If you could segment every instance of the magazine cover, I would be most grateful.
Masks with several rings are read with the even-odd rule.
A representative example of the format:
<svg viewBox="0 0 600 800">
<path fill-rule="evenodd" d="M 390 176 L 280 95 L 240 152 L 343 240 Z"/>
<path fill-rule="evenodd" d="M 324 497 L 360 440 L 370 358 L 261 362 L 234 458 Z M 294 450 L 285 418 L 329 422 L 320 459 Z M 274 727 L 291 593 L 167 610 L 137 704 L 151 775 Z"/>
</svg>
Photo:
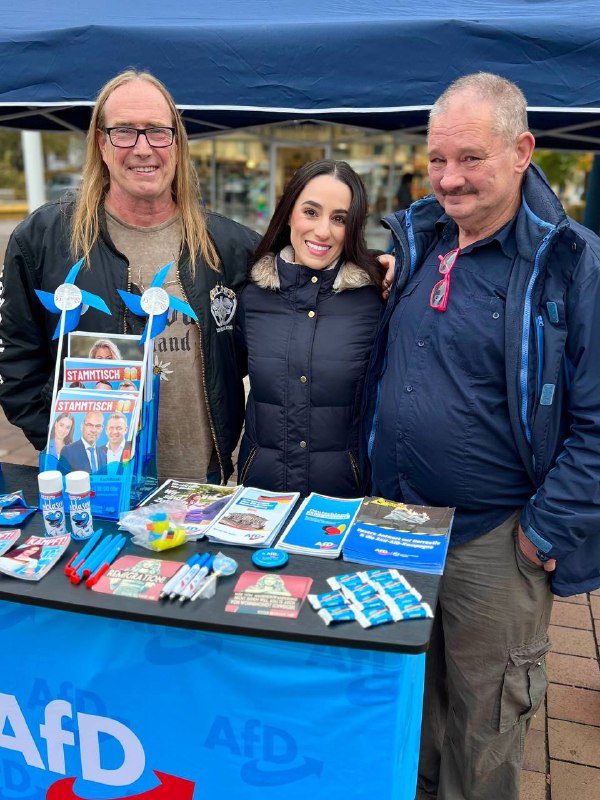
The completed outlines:
<svg viewBox="0 0 600 800">
<path fill-rule="evenodd" d="M 206 529 L 206 533 L 211 541 L 258 547 L 269 546 L 280 531 L 283 524 L 293 509 L 299 497 L 299 493 L 276 493 L 249 487 L 241 490 L 229 504 Z"/>
<path fill-rule="evenodd" d="M 141 361 L 143 356 L 143 346 L 139 345 L 139 335 L 113 334 L 95 333 L 74 331 L 68 334 L 68 349 L 67 356 L 75 358 L 83 358 L 123 361 Z"/>
<path fill-rule="evenodd" d="M 58 394 L 55 406 L 51 413 L 49 437 L 47 452 L 58 459 L 59 467 L 64 472 L 81 470 L 94 474 L 105 474 L 120 471 L 130 457 L 132 417 L 136 400 L 134 395 L 118 392 L 90 390 L 62 389 Z"/>
<path fill-rule="evenodd" d="M 142 362 L 117 360 L 109 361 L 101 361 L 97 359 L 67 357 L 64 361 L 64 373 L 63 384 L 65 388 L 76 389 L 93 389 L 105 391 L 116 390 L 130 392 L 139 392 L 142 369 Z"/>
<path fill-rule="evenodd" d="M 366 497 L 362 503 L 355 520 L 350 529 L 343 547 L 343 560 L 389 568 L 393 567 L 435 574 L 442 574 L 448 547 L 454 508 L 427 507 L 397 503 L 374 497 Z"/>
<path fill-rule="evenodd" d="M 19 538 L 21 533 L 20 529 L 7 530 L 9 531 L 0 532 L 0 556 L 4 554 Z"/>
<path fill-rule="evenodd" d="M 362 502 L 362 498 L 352 499 L 335 498 L 312 493 L 303 501 L 278 543 L 278 547 L 293 552 L 332 558 L 337 558 L 340 554 L 345 538 Z"/>
<path fill-rule="evenodd" d="M 162 588 L 173 575 L 183 566 L 183 562 L 169 561 L 153 558 L 130 556 L 124 556 L 117 559 L 92 587 L 93 591 L 115 595 L 131 597 L 151 601 L 158 601 Z"/>
<path fill-rule="evenodd" d="M 291 618 L 297 618 L 301 607 L 312 585 L 312 577 L 285 575 L 273 572 L 266 573 L 250 571 L 246 571 L 241 575 L 236 584 L 233 594 L 229 599 L 225 608 L 226 612 L 264 615 Z"/>
<path fill-rule="evenodd" d="M 9 575 L 26 580 L 36 581 L 42 578 L 60 558 L 67 548 L 70 542 L 70 535 L 64 535 L 50 538 L 31 536 L 24 542 L 0 557 L 0 572 Z"/>
<path fill-rule="evenodd" d="M 225 507 L 239 489 L 239 487 L 224 486 L 168 479 L 152 494 L 143 501 L 140 505 L 145 506 L 155 503 L 176 500 L 186 503 L 188 509 L 184 525 L 188 536 L 196 534 L 198 539 L 204 536 L 206 528 Z"/>
</svg>

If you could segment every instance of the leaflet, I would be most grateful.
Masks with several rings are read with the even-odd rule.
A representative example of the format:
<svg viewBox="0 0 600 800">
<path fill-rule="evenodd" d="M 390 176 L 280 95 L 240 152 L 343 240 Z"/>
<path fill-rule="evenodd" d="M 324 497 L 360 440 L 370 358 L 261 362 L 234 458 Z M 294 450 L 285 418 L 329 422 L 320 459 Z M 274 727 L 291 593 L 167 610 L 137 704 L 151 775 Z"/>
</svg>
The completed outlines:
<svg viewBox="0 0 600 800">
<path fill-rule="evenodd" d="M 88 472 L 105 474 L 119 471 L 131 456 L 131 441 L 133 437 L 133 415 L 138 395 L 132 393 L 94 390 L 62 389 L 58 393 L 54 407 L 51 412 L 51 421 L 49 435 L 49 452 L 59 453 L 55 441 L 58 423 L 69 425 L 68 432 L 62 441 L 58 463 L 62 471 L 82 470 Z"/>
<path fill-rule="evenodd" d="M 42 578 L 60 558 L 66 550 L 70 542 L 70 535 L 65 535 L 50 538 L 31 536 L 24 542 L 0 557 L 0 572 L 25 580 L 36 581 Z"/>
<path fill-rule="evenodd" d="M 375 565 L 387 568 L 393 567 L 435 574 L 442 574 L 448 547 L 455 508 L 417 506 L 395 502 L 376 497 L 365 497 L 343 545 L 343 558 L 347 561 Z"/>
<path fill-rule="evenodd" d="M 243 489 L 206 529 L 206 534 L 210 541 L 255 547 L 269 546 L 275 539 L 299 498 L 299 493 L 276 493 L 249 487 Z"/>
<path fill-rule="evenodd" d="M 240 613 L 290 618 L 297 618 L 301 607 L 312 585 L 312 578 L 304 576 L 284 575 L 272 572 L 267 573 L 250 571 L 246 571 L 239 578 L 232 594 L 225 607 L 225 612 Z"/>
<path fill-rule="evenodd" d="M 131 556 L 122 556 L 110 566 L 108 570 L 91 589 L 95 591 L 120 596 L 132 597 L 143 600 L 158 601 L 161 591 L 171 577 L 183 566 L 183 562 L 160 560 L 162 559 Z"/>
<path fill-rule="evenodd" d="M 278 547 L 291 552 L 337 559 L 340 555 L 344 541 L 361 505 L 362 498 L 352 499 L 335 498 L 311 493 L 303 502 L 278 543 Z"/>
<path fill-rule="evenodd" d="M 139 505 L 146 506 L 155 503 L 177 500 L 184 502 L 187 506 L 187 512 L 183 526 L 186 530 L 187 537 L 201 539 L 204 535 L 206 530 L 210 524 L 232 499 L 239 487 L 225 486 L 178 481 L 173 479 L 168 479 Z"/>
<path fill-rule="evenodd" d="M 91 358 L 79 358 L 67 357 L 64 361 L 64 377 L 63 384 L 65 388 L 78 389 L 87 389 L 108 391 L 112 390 L 132 392 L 139 391 L 143 363 L 139 361 L 112 360 L 108 361 Z"/>
<path fill-rule="evenodd" d="M 102 361 L 111 360 L 142 361 L 143 348 L 139 343 L 139 335 L 76 331 L 68 333 L 68 357 L 97 359 Z"/>
<path fill-rule="evenodd" d="M 4 554 L 19 538 L 21 532 L 19 528 L 11 530 L 0 532 L 0 556 Z"/>
</svg>

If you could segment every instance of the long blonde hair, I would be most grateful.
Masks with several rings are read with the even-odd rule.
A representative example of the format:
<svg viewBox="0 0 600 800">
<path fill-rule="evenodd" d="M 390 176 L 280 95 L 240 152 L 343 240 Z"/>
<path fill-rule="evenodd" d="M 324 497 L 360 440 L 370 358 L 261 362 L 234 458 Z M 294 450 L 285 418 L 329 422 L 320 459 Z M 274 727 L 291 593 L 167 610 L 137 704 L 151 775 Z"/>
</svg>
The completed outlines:
<svg viewBox="0 0 600 800">
<path fill-rule="evenodd" d="M 130 69 L 119 74 L 104 85 L 99 94 L 93 112 L 87 136 L 86 154 L 82 183 L 77 196 L 70 240 L 73 259 L 84 258 L 87 262 L 100 231 L 99 213 L 101 203 L 109 188 L 110 176 L 103 159 L 97 139 L 97 131 L 104 127 L 104 106 L 111 93 L 120 86 L 136 80 L 142 80 L 156 87 L 164 97 L 170 109 L 177 143 L 177 159 L 175 175 L 172 187 L 172 194 L 180 212 L 182 231 L 182 248 L 185 244 L 189 250 L 191 270 L 194 274 L 198 252 L 211 269 L 219 271 L 219 258 L 215 247 L 208 233 L 205 217 L 202 211 L 198 177 L 190 159 L 187 135 L 179 113 L 172 97 L 162 82 L 151 74 L 147 72 Z"/>
</svg>

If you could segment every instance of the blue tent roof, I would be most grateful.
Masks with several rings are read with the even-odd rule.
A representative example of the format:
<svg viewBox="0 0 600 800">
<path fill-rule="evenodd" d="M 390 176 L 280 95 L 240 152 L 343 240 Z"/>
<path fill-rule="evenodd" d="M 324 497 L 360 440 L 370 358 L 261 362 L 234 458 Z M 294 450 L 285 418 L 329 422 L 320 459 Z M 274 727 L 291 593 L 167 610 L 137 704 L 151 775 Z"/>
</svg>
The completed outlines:
<svg viewBox="0 0 600 800">
<path fill-rule="evenodd" d="M 594 0 L 430 0 L 422 5 L 388 0 L 205 0 L 147 0 L 134 4 L 116 0 L 36 0 L 10 5 L 4 0 L 0 9 L 0 125 L 47 129 L 86 128 L 94 98 L 103 83 L 126 66 L 148 69 L 162 79 L 174 95 L 191 135 L 292 119 L 329 120 L 381 130 L 408 129 L 422 132 L 428 108 L 446 85 L 460 75 L 480 70 L 497 72 L 515 81 L 527 95 L 532 125 L 541 146 L 600 148 L 600 3 Z"/>
</svg>

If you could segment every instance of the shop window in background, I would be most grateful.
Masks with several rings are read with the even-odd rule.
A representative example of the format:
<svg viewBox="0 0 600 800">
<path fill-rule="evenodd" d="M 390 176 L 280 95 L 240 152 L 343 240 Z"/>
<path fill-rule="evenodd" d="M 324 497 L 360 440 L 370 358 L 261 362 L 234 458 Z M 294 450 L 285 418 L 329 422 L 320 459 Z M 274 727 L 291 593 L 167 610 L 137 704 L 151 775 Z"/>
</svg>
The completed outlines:
<svg viewBox="0 0 600 800">
<path fill-rule="evenodd" d="M 215 140 L 215 210 L 259 232 L 265 232 L 268 222 L 269 175 L 270 169 L 268 147 L 256 137 L 247 135 L 242 139 L 230 139 L 223 137 Z"/>
</svg>

